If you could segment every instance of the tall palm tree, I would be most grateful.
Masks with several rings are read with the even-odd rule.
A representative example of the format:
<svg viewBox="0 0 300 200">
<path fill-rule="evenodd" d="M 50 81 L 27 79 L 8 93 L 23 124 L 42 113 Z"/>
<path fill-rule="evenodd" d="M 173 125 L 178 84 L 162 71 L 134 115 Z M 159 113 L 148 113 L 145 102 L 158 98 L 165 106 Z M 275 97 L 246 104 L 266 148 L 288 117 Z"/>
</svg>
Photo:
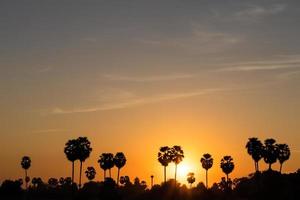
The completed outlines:
<svg viewBox="0 0 300 200">
<path fill-rule="evenodd" d="M 117 153 L 116 154 L 113 160 L 114 161 L 114 165 L 118 168 L 117 177 L 117 185 L 119 185 L 119 182 L 120 170 L 124 165 L 125 167 L 126 162 L 126 158 L 124 154 L 125 153 L 119 152 Z"/>
<path fill-rule="evenodd" d="M 286 144 L 277 144 L 278 154 L 278 158 L 280 165 L 280 174 L 282 171 L 282 166 L 285 161 L 289 159 L 291 153 L 290 152 L 289 146 Z"/>
<path fill-rule="evenodd" d="M 74 168 L 75 162 L 78 158 L 77 149 L 78 145 L 78 141 L 75 139 L 71 139 L 73 140 L 67 140 L 69 141 L 65 144 L 64 153 L 65 153 L 68 160 L 72 162 L 72 185 L 74 182 Z"/>
<path fill-rule="evenodd" d="M 267 139 L 263 142 L 265 143 L 263 154 L 264 160 L 268 165 L 269 163 L 269 170 L 272 170 L 271 165 L 275 163 L 277 161 L 278 155 L 278 149 L 276 145 L 275 146 L 276 141 L 275 140 L 271 138 L 272 139 Z"/>
<path fill-rule="evenodd" d="M 195 174 L 193 172 L 189 172 L 187 175 L 187 181 L 190 185 L 190 189 L 191 188 L 193 183 L 194 183 L 196 179 L 195 178 Z"/>
<path fill-rule="evenodd" d="M 87 167 L 87 170 L 85 171 L 86 177 L 87 177 L 89 181 L 91 181 L 95 178 L 96 174 L 96 171 L 94 167 Z"/>
<path fill-rule="evenodd" d="M 25 185 L 27 190 L 28 186 L 28 183 L 30 180 L 29 176 L 28 178 L 27 170 L 30 168 L 31 164 L 31 160 L 29 156 L 24 156 L 21 161 L 21 165 L 22 167 L 25 171 Z"/>
<path fill-rule="evenodd" d="M 213 159 L 211 155 L 207 153 L 205 154 L 204 154 L 200 161 L 202 165 L 202 166 L 206 171 L 206 188 L 208 188 L 208 171 L 213 165 Z"/>
<path fill-rule="evenodd" d="M 171 154 L 172 162 L 174 162 L 175 166 L 175 182 L 176 184 L 177 176 L 177 165 L 182 161 L 184 157 L 184 153 L 181 147 L 182 146 L 178 146 L 176 145 L 172 147 L 171 150 Z"/>
<path fill-rule="evenodd" d="M 78 158 L 80 162 L 80 166 L 79 183 L 79 188 L 81 188 L 81 184 L 82 170 L 82 166 L 84 161 L 89 157 L 92 150 L 90 141 L 86 138 L 88 137 L 80 137 L 77 139 L 77 143 L 78 147 L 77 148 L 76 147 L 77 151 Z"/>
<path fill-rule="evenodd" d="M 166 183 L 166 169 L 169 164 L 172 160 L 171 155 L 171 151 L 170 151 L 171 149 L 167 146 L 162 146 L 164 147 L 160 147 L 158 154 L 158 160 L 160 163 L 164 168 L 164 183 Z"/>
<path fill-rule="evenodd" d="M 257 172 L 259 171 L 259 167 L 258 163 L 263 156 L 263 145 L 259 139 L 254 137 L 255 138 L 249 138 L 249 139 L 246 145 L 247 150 L 248 154 L 252 156 L 252 158 L 254 161 L 255 167 L 255 171 Z"/>
<path fill-rule="evenodd" d="M 109 170 L 109 174 L 111 179 L 111 169 L 114 165 L 114 157 L 112 153 L 103 153 L 100 155 L 100 159 L 99 157 L 98 162 L 101 168 L 103 169 L 104 173 L 104 181 L 106 178 L 106 170 Z"/>
<path fill-rule="evenodd" d="M 230 156 L 225 156 L 221 159 L 221 163 L 220 168 L 221 166 L 222 170 L 226 175 L 227 183 L 229 179 L 229 174 L 233 171 L 234 167 L 233 158 Z"/>
</svg>

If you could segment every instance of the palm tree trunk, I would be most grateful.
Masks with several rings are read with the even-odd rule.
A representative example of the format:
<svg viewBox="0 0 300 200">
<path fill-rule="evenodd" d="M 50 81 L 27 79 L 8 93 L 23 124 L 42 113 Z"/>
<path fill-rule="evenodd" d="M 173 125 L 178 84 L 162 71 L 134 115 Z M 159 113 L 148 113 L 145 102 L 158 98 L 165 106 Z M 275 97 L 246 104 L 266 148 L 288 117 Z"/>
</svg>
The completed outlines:
<svg viewBox="0 0 300 200">
<path fill-rule="evenodd" d="M 227 173 L 226 175 L 227 179 L 227 185 L 228 183 L 229 177 Z"/>
<path fill-rule="evenodd" d="M 175 183 L 176 185 L 177 175 L 177 164 L 175 164 Z"/>
<path fill-rule="evenodd" d="M 74 182 L 74 161 L 72 161 L 72 185 Z"/>
<path fill-rule="evenodd" d="M 106 170 L 102 170 L 104 171 L 104 177 L 103 181 L 105 181 L 106 177 Z"/>
<path fill-rule="evenodd" d="M 280 163 L 280 174 L 282 171 L 282 163 Z"/>
<path fill-rule="evenodd" d="M 206 188 L 208 188 L 208 170 L 206 170 Z"/>
<path fill-rule="evenodd" d="M 271 162 L 269 165 L 269 170 L 272 170 L 271 166 Z"/>
<path fill-rule="evenodd" d="M 26 190 L 28 188 L 27 175 L 27 170 L 25 168 L 25 184 Z"/>
<path fill-rule="evenodd" d="M 81 188 L 81 183 L 82 169 L 82 161 L 80 161 L 80 170 L 79 183 L 79 188 Z"/>
<path fill-rule="evenodd" d="M 119 185 L 119 180 L 120 168 L 118 168 L 117 179 L 117 185 Z"/>
<path fill-rule="evenodd" d="M 259 172 L 259 166 L 258 162 L 256 162 L 257 168 L 257 172 Z"/>
<path fill-rule="evenodd" d="M 151 177 L 151 188 L 153 188 L 153 177 Z"/>
<path fill-rule="evenodd" d="M 255 168 L 255 172 L 257 172 L 257 164 L 255 160 L 254 159 Z"/>
<path fill-rule="evenodd" d="M 164 183 L 166 183 L 166 166 L 164 166 Z"/>
</svg>

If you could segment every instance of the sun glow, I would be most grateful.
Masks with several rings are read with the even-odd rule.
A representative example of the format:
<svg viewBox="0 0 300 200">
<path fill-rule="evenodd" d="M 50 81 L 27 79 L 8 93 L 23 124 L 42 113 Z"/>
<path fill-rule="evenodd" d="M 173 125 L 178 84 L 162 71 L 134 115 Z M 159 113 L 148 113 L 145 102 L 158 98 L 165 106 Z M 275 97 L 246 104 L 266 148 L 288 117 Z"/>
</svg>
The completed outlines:
<svg viewBox="0 0 300 200">
<path fill-rule="evenodd" d="M 178 179 L 181 183 L 185 183 L 187 178 L 187 175 L 188 173 L 193 171 L 192 166 L 190 164 L 186 163 L 182 163 L 178 165 Z"/>
</svg>

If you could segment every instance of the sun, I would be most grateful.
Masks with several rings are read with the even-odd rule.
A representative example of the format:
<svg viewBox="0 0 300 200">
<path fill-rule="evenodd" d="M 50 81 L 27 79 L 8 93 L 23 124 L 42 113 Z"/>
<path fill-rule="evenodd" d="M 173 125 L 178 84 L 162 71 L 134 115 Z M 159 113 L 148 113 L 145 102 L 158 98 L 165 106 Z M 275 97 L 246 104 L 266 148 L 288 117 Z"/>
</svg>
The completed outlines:
<svg viewBox="0 0 300 200">
<path fill-rule="evenodd" d="M 187 175 L 190 171 L 191 173 L 192 168 L 191 165 L 190 165 L 186 163 L 181 163 L 183 164 L 179 164 L 178 167 L 178 180 L 181 182 L 185 182 L 187 177 Z"/>
</svg>

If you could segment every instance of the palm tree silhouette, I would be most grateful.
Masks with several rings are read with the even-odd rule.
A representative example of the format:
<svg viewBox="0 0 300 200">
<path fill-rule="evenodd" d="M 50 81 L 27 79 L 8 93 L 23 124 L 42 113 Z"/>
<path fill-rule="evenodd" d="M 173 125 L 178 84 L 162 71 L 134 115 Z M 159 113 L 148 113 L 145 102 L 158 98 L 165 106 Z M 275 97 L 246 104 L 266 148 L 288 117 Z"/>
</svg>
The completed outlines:
<svg viewBox="0 0 300 200">
<path fill-rule="evenodd" d="M 204 154 L 200 161 L 202 165 L 202 166 L 206 171 L 206 188 L 208 188 L 208 171 L 213 165 L 213 159 L 211 155 L 207 153 L 205 154 Z"/>
<path fill-rule="evenodd" d="M 169 164 L 172 160 L 171 155 L 171 150 L 168 146 L 164 146 L 160 148 L 158 154 L 158 160 L 160 163 L 164 168 L 164 181 L 166 184 L 166 169 Z"/>
<path fill-rule="evenodd" d="M 89 157 L 92 150 L 90 141 L 86 138 L 88 137 L 80 137 L 77 139 L 77 143 L 78 147 L 76 148 L 77 150 L 77 155 L 80 162 L 80 166 L 79 183 L 79 188 L 81 188 L 81 184 L 82 170 L 82 165 L 85 160 Z"/>
<path fill-rule="evenodd" d="M 100 159 L 99 157 L 98 162 L 100 166 L 104 171 L 104 181 L 106 178 L 106 170 L 109 170 L 109 174 L 111 179 L 111 169 L 114 165 L 114 157 L 112 153 L 103 153 L 100 155 Z"/>
<path fill-rule="evenodd" d="M 154 181 L 154 175 L 152 175 L 150 176 L 151 180 L 151 189 L 153 187 Z"/>
<path fill-rule="evenodd" d="M 278 149 L 276 145 L 275 146 L 276 141 L 275 140 L 271 138 L 272 139 L 267 139 L 263 142 L 265 143 L 263 154 L 264 160 L 268 165 L 269 163 L 269 170 L 272 170 L 271 165 L 275 163 L 277 161 L 278 155 Z"/>
<path fill-rule="evenodd" d="M 72 162 L 72 185 L 74 182 L 74 168 L 75 162 L 78 158 L 77 149 L 78 145 L 78 141 L 75 139 L 71 139 L 73 140 L 67 140 L 69 141 L 65 144 L 64 153 L 65 153 L 68 160 Z"/>
<path fill-rule="evenodd" d="M 30 181 L 30 179 L 27 174 L 27 170 L 30 168 L 31 164 L 31 160 L 29 156 L 24 156 L 21 161 L 21 165 L 22 167 L 25 171 L 25 186 L 27 190 L 28 186 L 28 182 Z"/>
<path fill-rule="evenodd" d="M 119 185 L 119 182 L 120 170 L 124 165 L 125 167 L 126 162 L 126 158 L 124 154 L 125 153 L 119 152 L 117 153 L 116 154 L 113 160 L 114 161 L 114 165 L 118 168 L 117 177 L 117 185 Z"/>
<path fill-rule="evenodd" d="M 191 188 L 193 183 L 194 183 L 196 179 L 195 178 L 195 174 L 193 172 L 189 172 L 187 175 L 187 181 L 190 185 L 190 189 Z"/>
<path fill-rule="evenodd" d="M 277 144 L 276 147 L 277 145 L 278 153 L 278 158 L 280 165 L 280 174 L 282 171 L 282 166 L 285 161 L 289 159 L 291 153 L 290 152 L 289 146 L 286 144 Z"/>
<path fill-rule="evenodd" d="M 89 181 L 91 181 L 95 178 L 96 174 L 96 172 L 95 168 L 91 166 L 92 167 L 87 167 L 87 170 L 85 171 L 86 177 L 87 177 Z"/>
<path fill-rule="evenodd" d="M 177 175 L 177 165 L 182 161 L 184 157 L 184 153 L 181 147 L 181 146 L 174 145 L 171 149 L 171 154 L 172 162 L 174 162 L 175 166 L 175 183 L 176 185 Z"/>
<path fill-rule="evenodd" d="M 229 179 L 229 174 L 233 171 L 234 167 L 233 158 L 230 156 L 225 156 L 221 159 L 221 163 L 220 168 L 221 166 L 222 170 L 226 175 L 227 183 Z"/>
<path fill-rule="evenodd" d="M 259 167 L 258 163 L 262 157 L 263 151 L 263 145 L 259 139 L 258 141 L 258 138 L 253 137 L 255 138 L 249 138 L 249 139 L 246 145 L 247 150 L 248 154 L 252 156 L 252 158 L 254 161 L 255 167 L 255 171 L 257 172 L 259 171 Z"/>
</svg>

